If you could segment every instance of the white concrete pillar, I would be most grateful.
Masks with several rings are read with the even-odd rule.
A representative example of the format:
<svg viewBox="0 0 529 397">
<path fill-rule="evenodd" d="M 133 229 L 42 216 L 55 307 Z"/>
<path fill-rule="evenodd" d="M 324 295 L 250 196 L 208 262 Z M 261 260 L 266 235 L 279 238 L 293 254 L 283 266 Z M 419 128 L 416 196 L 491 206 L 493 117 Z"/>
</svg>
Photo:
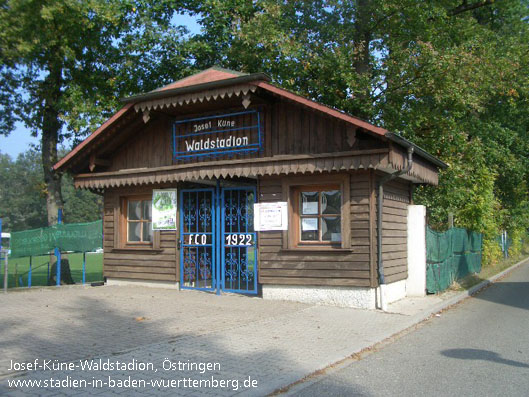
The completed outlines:
<svg viewBox="0 0 529 397">
<path fill-rule="evenodd" d="M 421 205 L 410 205 L 408 208 L 408 215 L 407 224 L 408 232 L 407 239 L 408 261 L 408 277 L 406 281 L 406 295 L 410 297 L 421 297 L 426 295 L 426 207 Z"/>
</svg>

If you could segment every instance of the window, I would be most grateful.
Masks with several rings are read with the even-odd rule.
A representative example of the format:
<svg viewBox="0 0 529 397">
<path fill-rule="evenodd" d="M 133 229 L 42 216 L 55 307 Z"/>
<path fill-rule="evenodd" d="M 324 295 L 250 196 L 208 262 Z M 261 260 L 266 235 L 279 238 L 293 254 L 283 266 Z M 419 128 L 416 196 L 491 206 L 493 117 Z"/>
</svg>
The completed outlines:
<svg viewBox="0 0 529 397">
<path fill-rule="evenodd" d="M 335 174 L 331 175 L 318 175 L 289 177 L 282 179 L 283 198 L 289 202 L 289 230 L 283 233 L 283 249 L 304 250 L 334 250 L 338 249 L 349 250 L 351 246 L 350 230 L 348 226 L 350 222 L 349 193 L 350 186 L 349 182 L 350 176 L 346 174 Z"/>
<path fill-rule="evenodd" d="M 295 218 L 299 219 L 294 225 L 297 229 L 298 243 L 303 244 L 341 244 L 341 211 L 342 201 L 341 192 L 339 186 L 323 186 L 321 187 L 310 186 L 297 188 L 295 193 L 296 207 Z"/>
<path fill-rule="evenodd" d="M 341 193 L 338 186 L 334 187 L 329 186 L 316 189 L 310 187 L 300 190 L 298 194 L 299 224 L 299 242 L 341 243 Z"/>
<path fill-rule="evenodd" d="M 126 211 L 125 216 L 126 228 L 126 244 L 150 244 L 153 239 L 151 204 L 151 197 L 143 197 L 141 198 L 129 198 L 125 199 L 125 205 Z"/>
</svg>

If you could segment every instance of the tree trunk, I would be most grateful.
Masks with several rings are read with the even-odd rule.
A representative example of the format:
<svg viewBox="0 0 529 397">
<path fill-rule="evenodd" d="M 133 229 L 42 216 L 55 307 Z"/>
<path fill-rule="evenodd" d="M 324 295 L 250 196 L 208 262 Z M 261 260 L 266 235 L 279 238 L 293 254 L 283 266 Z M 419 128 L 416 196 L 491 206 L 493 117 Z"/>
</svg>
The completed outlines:
<svg viewBox="0 0 529 397">
<path fill-rule="evenodd" d="M 59 117 L 58 104 L 61 95 L 62 77 L 62 68 L 59 66 L 51 65 L 49 74 L 43 83 L 44 97 L 44 101 L 42 115 L 42 130 L 41 149 L 44 179 L 46 185 L 47 205 L 48 225 L 56 224 L 58 220 L 58 212 L 63 206 L 61 187 L 61 175 L 55 172 L 52 167 L 58 161 L 57 154 L 57 147 L 59 139 L 59 133 L 62 125 Z"/>
</svg>

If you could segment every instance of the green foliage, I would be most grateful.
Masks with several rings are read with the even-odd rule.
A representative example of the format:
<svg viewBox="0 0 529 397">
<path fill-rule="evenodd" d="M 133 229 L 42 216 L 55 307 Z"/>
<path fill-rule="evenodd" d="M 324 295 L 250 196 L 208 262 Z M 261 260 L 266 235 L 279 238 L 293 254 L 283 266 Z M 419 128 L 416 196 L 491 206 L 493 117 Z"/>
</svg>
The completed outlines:
<svg viewBox="0 0 529 397">
<path fill-rule="evenodd" d="M 55 223 L 57 210 L 63 206 L 60 177 L 51 167 L 57 162 L 57 146 L 67 137 L 77 143 L 113 113 L 119 105 L 119 98 L 139 91 L 152 89 L 166 82 L 168 76 L 171 81 L 187 72 L 191 64 L 184 38 L 186 30 L 170 23 L 174 11 L 168 4 L 178 7 L 178 2 L 146 0 L 5 0 L 0 2 L 0 85 L 2 89 L 0 96 L 0 134 L 10 134 L 17 120 L 21 122 L 35 135 L 41 137 L 42 164 L 49 224 Z"/>
<path fill-rule="evenodd" d="M 1 119 L 5 124 L 9 120 L 21 120 L 37 135 L 42 133 L 46 105 L 53 106 L 58 112 L 61 129 L 59 139 L 84 136 L 98 126 L 115 111 L 120 97 L 155 88 L 188 72 L 189 62 L 185 45 L 180 46 L 187 29 L 170 24 L 174 12 L 165 1 L 131 0 L 62 0 L 6 0 L 0 10 L 0 36 L 2 68 L 2 84 L 10 89 L 3 93 L 13 102 L 7 109 L 0 98 L 0 103 L 8 114 L 2 115 Z M 0 132 L 6 134 L 12 130 L 12 124 L 6 125 Z M 56 98 L 50 97 L 56 90 L 60 90 Z M 54 81 L 52 73 L 59 73 Z"/>
<path fill-rule="evenodd" d="M 71 175 L 67 175 L 62 178 L 62 189 L 64 202 L 63 219 L 64 223 L 80 223 L 91 222 L 102 219 L 103 203 L 103 197 L 86 190 L 75 189 Z"/>
<path fill-rule="evenodd" d="M 522 254 L 522 250 L 524 245 L 527 238 L 527 231 L 519 229 L 512 229 L 509 235 L 509 239 L 511 239 L 512 243 L 508 250 L 509 257 L 516 257 Z"/>
<path fill-rule="evenodd" d="M 484 238 L 483 242 L 482 261 L 482 266 L 485 267 L 492 266 L 499 262 L 503 258 L 503 254 L 500 246 L 495 238 Z"/>
<path fill-rule="evenodd" d="M 441 174 L 439 187 L 420 187 L 416 193 L 415 202 L 428 205 L 431 224 L 442 229 L 447 227 L 447 215 L 454 212 L 456 225 L 485 233 L 490 260 L 498 257 L 491 240 L 505 229 L 514 233 L 529 228 L 528 184 L 529 180 L 529 102 L 529 8 L 526 0 L 509 0 L 493 3 L 449 0 L 425 2 L 394 0 L 355 1 L 351 0 L 284 1 L 264 0 L 246 2 L 233 0 L 228 2 L 209 1 L 195 2 L 194 11 L 198 13 L 205 32 L 195 38 L 210 56 L 197 57 L 201 66 L 214 62 L 249 72 L 264 71 L 282 86 L 381 125 L 410 139 L 449 164 L 450 168 Z"/>
<path fill-rule="evenodd" d="M 514 233 L 529 228 L 529 24 L 528 0 L 505 0 L 501 2 L 446 0 L 419 2 L 412 0 L 318 0 L 314 1 L 240 0 L 155 1 L 151 0 L 110 0 L 66 1 L 5 0 L 0 8 L 0 78 L 4 89 L 0 94 L 0 131 L 10 131 L 15 119 L 23 120 L 37 134 L 45 130 L 46 115 L 56 115 L 55 129 L 61 138 L 70 135 L 80 139 L 116 109 L 118 97 L 152 89 L 214 64 L 247 72 L 265 71 L 277 84 L 400 133 L 451 165 L 441 174 L 439 187 L 421 187 L 416 191 L 415 202 L 429 206 L 431 225 L 445 229 L 448 212 L 454 213 L 456 225 L 483 232 L 491 261 L 497 256 L 490 241 L 504 229 Z M 197 17 L 202 29 L 199 34 L 189 36 L 185 28 L 172 25 L 171 18 L 176 13 L 189 13 Z M 50 103 L 56 112 L 46 113 Z"/>
<path fill-rule="evenodd" d="M 46 225 L 45 199 L 41 165 L 38 152 L 31 150 L 20 155 L 14 162 L 9 155 L 0 153 L 0 218 L 2 218 L 3 231 L 15 231 L 36 228 Z"/>
<path fill-rule="evenodd" d="M 36 150 L 30 150 L 21 154 L 13 161 L 9 155 L 0 153 L 0 213 L 0 218 L 2 218 L 4 231 L 18 231 L 38 228 L 47 226 L 45 187 L 43 179 L 40 155 Z M 63 222 L 68 223 L 91 222 L 102 218 L 102 200 L 101 196 L 82 190 L 76 190 L 73 185 L 72 177 L 63 178 L 62 183 L 64 198 L 64 213 Z"/>
<path fill-rule="evenodd" d="M 454 214 L 455 226 L 461 227 L 484 233 L 486 237 L 495 237 L 501 228 L 503 211 L 494 193 L 494 183 L 497 176 L 487 165 L 484 155 L 484 148 L 478 138 L 466 143 L 463 150 L 448 161 L 450 167 L 441 173 L 439 186 L 424 186 L 417 189 L 414 195 L 416 202 L 425 204 L 429 209 L 429 223 L 438 230 L 446 229 L 448 216 L 450 212 Z"/>
</svg>

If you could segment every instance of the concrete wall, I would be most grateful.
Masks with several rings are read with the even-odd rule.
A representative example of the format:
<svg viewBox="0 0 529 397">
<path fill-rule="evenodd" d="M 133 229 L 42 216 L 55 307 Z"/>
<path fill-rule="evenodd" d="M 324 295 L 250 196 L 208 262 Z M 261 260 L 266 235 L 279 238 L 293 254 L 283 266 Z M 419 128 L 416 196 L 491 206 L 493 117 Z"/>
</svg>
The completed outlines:
<svg viewBox="0 0 529 397">
<path fill-rule="evenodd" d="M 404 298 L 406 297 L 406 280 L 401 280 L 396 282 L 382 285 L 377 288 L 377 296 L 378 302 L 383 303 L 383 307 L 378 307 L 383 310 L 387 310 L 387 304 L 389 304 Z M 382 299 L 380 298 L 382 293 Z"/>
<path fill-rule="evenodd" d="M 421 205 L 410 205 L 408 208 L 408 231 L 407 235 L 408 257 L 408 277 L 406 281 L 406 295 L 410 297 L 420 297 L 426 295 L 426 207 Z"/>
</svg>

